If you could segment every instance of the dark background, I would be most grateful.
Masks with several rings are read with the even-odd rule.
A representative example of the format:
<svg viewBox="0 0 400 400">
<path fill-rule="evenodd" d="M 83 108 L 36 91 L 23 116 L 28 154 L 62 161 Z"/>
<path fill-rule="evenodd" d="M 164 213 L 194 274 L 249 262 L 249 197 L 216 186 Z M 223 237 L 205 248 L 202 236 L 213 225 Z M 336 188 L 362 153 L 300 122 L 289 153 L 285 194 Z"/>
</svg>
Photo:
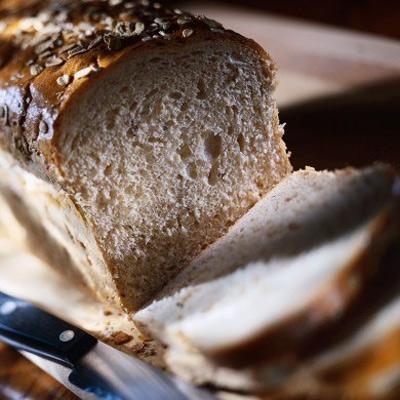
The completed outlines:
<svg viewBox="0 0 400 400">
<path fill-rule="evenodd" d="M 214 1 L 214 3 L 232 4 L 241 5 L 257 9 L 261 9 L 275 13 L 311 20 L 358 30 L 387 36 L 400 39 L 400 0 L 381 1 L 377 0 L 319 0 L 234 0 L 232 1 Z M 190 3 L 190 0 L 179 1 L 179 5 Z M 178 3 L 177 1 L 166 1 L 171 4 Z"/>
</svg>

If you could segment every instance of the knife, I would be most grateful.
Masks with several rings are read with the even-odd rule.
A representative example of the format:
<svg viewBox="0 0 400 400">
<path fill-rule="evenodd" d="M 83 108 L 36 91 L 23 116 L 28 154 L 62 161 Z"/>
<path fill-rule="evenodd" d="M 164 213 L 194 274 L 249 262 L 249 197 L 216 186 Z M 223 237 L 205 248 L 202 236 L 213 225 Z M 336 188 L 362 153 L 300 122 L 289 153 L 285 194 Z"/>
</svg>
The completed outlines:
<svg viewBox="0 0 400 400">
<path fill-rule="evenodd" d="M 0 292 L 0 341 L 17 349 L 28 358 L 68 388 L 81 399 L 95 400 L 99 399 L 114 400 L 208 400 L 215 399 L 212 395 L 163 372 L 135 358 L 108 346 L 82 330 L 44 311 L 25 301 Z"/>
</svg>

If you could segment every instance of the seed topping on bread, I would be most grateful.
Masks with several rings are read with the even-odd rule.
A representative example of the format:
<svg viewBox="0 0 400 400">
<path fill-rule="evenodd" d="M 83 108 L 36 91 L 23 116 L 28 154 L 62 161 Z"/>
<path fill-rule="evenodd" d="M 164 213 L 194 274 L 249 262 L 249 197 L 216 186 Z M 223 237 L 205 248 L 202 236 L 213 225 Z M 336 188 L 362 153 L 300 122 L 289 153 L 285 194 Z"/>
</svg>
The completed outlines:
<svg viewBox="0 0 400 400">
<path fill-rule="evenodd" d="M 156 39 L 169 40 L 173 38 L 189 38 L 195 31 L 196 25 L 200 24 L 213 31 L 223 30 L 222 25 L 204 17 L 195 17 L 178 9 L 173 10 L 163 7 L 160 3 L 145 1 L 134 1 L 96 0 L 84 1 L 71 0 L 59 2 L 48 1 L 48 7 L 44 10 L 38 6 L 39 1 L 29 2 L 23 2 L 12 11 L 0 8 L 0 15 L 5 23 L 0 27 L 3 35 L 7 36 L 7 32 L 11 33 L 13 45 L 26 49 L 34 49 L 25 64 L 30 67 L 30 74 L 34 77 L 42 73 L 44 69 L 62 65 L 66 60 L 88 51 L 100 47 L 109 51 L 117 51 L 127 46 L 141 41 L 145 42 Z M 32 17 L 20 18 L 27 9 Z M 18 75 L 13 77 L 18 80 Z M 39 11 L 34 13 L 35 8 Z M 19 79 L 23 78 L 22 73 Z M 16 29 L 14 23 L 18 25 Z"/>
<path fill-rule="evenodd" d="M 136 48 L 151 42 L 158 42 L 186 40 L 197 32 L 224 32 L 223 26 L 204 17 L 195 17 L 178 9 L 164 8 L 160 3 L 143 0 L 128 1 L 124 0 L 18 0 L 11 5 L 6 2 L 0 2 L 0 89 L 1 127 L 10 127 L 6 134 L 12 137 L 12 148 L 21 150 L 26 162 L 30 162 L 35 155 L 37 146 L 26 139 L 25 132 L 30 121 L 29 112 L 37 116 L 30 129 L 35 134 L 31 136 L 35 142 L 44 139 L 48 140 L 52 138 L 52 125 L 57 116 L 58 111 L 68 99 L 70 94 L 83 82 L 90 79 L 114 60 L 128 47 Z M 43 105 L 36 97 L 38 87 L 46 92 L 47 99 Z M 38 124 L 43 118 L 49 127 L 48 131 L 43 135 Z M 41 116 L 35 113 L 36 106 L 46 106 L 47 111 Z M 11 106 L 8 102 L 15 96 L 18 92 L 18 107 Z"/>
</svg>

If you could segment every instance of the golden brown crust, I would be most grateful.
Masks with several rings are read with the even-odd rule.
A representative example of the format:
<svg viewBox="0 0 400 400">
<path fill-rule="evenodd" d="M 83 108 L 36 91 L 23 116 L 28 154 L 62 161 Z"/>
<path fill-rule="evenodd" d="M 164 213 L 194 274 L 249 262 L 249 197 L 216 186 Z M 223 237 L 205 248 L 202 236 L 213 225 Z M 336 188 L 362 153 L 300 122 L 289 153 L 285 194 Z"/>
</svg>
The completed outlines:
<svg viewBox="0 0 400 400">
<path fill-rule="evenodd" d="M 196 17 L 178 10 L 170 10 L 146 0 L 139 1 L 105 0 L 81 1 L 73 0 L 57 1 L 19 0 L 15 1 L 5 1 L 0 4 L 0 146 L 13 154 L 24 167 L 42 177 L 54 176 L 54 172 L 49 171 L 58 165 L 57 141 L 59 117 L 69 104 L 110 66 L 132 51 L 188 40 L 196 40 L 199 36 L 211 40 L 222 35 L 227 38 L 242 41 L 253 48 L 272 65 L 269 56 L 253 42 L 224 29 L 216 22 L 203 17 Z"/>
</svg>

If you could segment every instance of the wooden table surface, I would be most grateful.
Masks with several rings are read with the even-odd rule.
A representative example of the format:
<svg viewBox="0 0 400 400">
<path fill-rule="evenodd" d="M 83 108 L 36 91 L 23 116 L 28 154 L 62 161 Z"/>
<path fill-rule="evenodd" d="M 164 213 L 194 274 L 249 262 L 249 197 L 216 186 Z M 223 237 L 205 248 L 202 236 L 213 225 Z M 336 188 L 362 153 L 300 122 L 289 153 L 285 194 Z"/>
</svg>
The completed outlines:
<svg viewBox="0 0 400 400">
<path fill-rule="evenodd" d="M 192 6 L 194 10 L 209 15 L 247 36 L 254 38 L 272 53 L 280 68 L 277 96 L 281 112 L 281 121 L 287 123 L 285 139 L 292 154 L 292 162 L 296 168 L 311 165 L 318 168 L 334 168 L 349 165 L 364 165 L 377 160 L 388 161 L 400 167 L 400 131 L 399 126 L 400 104 L 400 44 L 394 41 L 278 18 L 239 9 L 210 6 L 202 4 Z M 47 375 L 14 351 L 0 344 L 0 399 L 76 399 L 73 395 Z"/>
<path fill-rule="evenodd" d="M 21 400 L 21 399 L 30 400 L 51 400 L 55 399 L 70 400 L 74 400 L 78 398 L 62 386 L 56 381 L 37 367 L 28 361 L 18 353 L 12 349 L 0 344 L 0 399 Z"/>
</svg>

